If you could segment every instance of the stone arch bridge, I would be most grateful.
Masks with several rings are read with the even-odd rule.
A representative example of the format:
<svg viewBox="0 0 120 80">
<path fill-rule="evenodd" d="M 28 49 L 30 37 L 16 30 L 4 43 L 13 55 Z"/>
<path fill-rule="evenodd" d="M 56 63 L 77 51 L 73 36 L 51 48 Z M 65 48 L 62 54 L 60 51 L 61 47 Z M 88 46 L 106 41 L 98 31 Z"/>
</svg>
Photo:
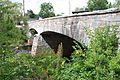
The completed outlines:
<svg viewBox="0 0 120 80">
<path fill-rule="evenodd" d="M 120 25 L 120 10 L 114 9 L 106 9 L 108 10 L 95 11 L 91 12 L 87 12 L 76 14 L 75 14 L 68 16 L 64 16 L 48 18 L 34 21 L 31 21 L 29 24 L 29 29 L 33 28 L 34 29 L 39 33 L 35 35 L 37 36 L 34 36 L 32 48 L 31 53 L 33 54 L 37 54 L 35 53 L 39 52 L 39 48 L 44 45 L 45 45 L 45 43 L 41 36 L 40 37 L 40 33 L 44 32 L 45 31 L 52 31 L 64 34 L 77 40 L 82 42 L 86 44 L 88 44 L 89 40 L 87 35 L 85 31 L 85 27 L 87 29 L 91 29 L 93 30 L 99 26 L 112 25 Z"/>
</svg>

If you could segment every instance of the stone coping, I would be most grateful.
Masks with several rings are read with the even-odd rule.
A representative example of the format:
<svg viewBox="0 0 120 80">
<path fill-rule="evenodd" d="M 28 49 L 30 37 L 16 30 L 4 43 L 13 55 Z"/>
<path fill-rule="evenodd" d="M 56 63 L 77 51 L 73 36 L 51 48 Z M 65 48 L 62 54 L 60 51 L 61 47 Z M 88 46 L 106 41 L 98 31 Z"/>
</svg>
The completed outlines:
<svg viewBox="0 0 120 80">
<path fill-rule="evenodd" d="M 97 15 L 110 14 L 116 13 L 120 13 L 120 9 L 116 8 L 111 8 L 109 9 L 104 10 L 100 10 L 89 12 L 87 12 L 75 14 L 64 16 L 50 17 L 51 18 L 40 19 L 40 21 L 43 20 L 43 21 L 46 20 L 56 19 L 61 18 L 65 18 L 72 17 L 85 16 Z M 38 19 L 38 21 L 39 21 L 39 20 Z"/>
</svg>

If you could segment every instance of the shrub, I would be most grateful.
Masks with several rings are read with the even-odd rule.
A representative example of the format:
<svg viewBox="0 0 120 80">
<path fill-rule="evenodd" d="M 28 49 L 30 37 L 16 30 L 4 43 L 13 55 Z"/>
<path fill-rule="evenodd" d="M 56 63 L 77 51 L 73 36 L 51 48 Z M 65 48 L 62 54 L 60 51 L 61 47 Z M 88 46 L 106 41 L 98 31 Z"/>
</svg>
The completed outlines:
<svg viewBox="0 0 120 80">
<path fill-rule="evenodd" d="M 90 41 L 90 45 L 88 46 L 88 50 L 85 52 L 80 51 L 82 50 L 76 50 L 74 54 L 72 56 L 72 62 L 64 64 L 65 65 L 61 66 L 61 69 L 59 73 L 56 78 L 59 80 L 77 80 L 119 80 L 120 78 L 120 73 L 119 75 L 120 67 L 119 59 L 120 55 L 118 51 L 117 53 L 117 48 L 118 38 L 116 37 L 117 33 L 118 26 L 106 26 L 101 28 L 97 28 L 94 32 L 90 32 L 88 33 L 92 35 L 89 35 L 91 40 Z"/>
<path fill-rule="evenodd" d="M 57 55 L 53 54 L 53 52 L 45 50 L 46 51 L 42 54 L 34 56 L 32 56 L 29 54 L 20 54 L 16 55 L 11 52 L 12 51 L 7 50 L 1 51 L 3 52 L 5 57 L 0 58 L 0 80 L 14 80 L 18 79 L 22 80 L 26 79 L 31 80 L 119 80 L 120 78 L 120 54 L 118 50 L 117 49 L 118 38 L 116 37 L 117 33 L 116 30 L 119 28 L 116 26 L 104 26 L 106 27 L 98 28 L 93 32 L 89 32 L 90 36 L 90 43 L 86 52 L 82 52 L 80 49 L 75 51 L 72 55 L 71 58 L 70 62 L 66 59 L 61 57 L 62 47 L 59 47 Z M 79 48 L 79 45 L 76 45 L 74 48 L 76 47 Z"/>
</svg>

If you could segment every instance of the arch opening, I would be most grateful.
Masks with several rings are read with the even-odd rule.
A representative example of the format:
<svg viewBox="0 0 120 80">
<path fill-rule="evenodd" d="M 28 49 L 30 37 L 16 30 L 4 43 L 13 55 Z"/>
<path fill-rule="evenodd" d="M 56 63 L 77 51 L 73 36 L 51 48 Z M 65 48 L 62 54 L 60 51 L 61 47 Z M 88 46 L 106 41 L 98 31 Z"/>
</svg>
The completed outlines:
<svg viewBox="0 0 120 80">
<path fill-rule="evenodd" d="M 63 55 L 61 56 L 69 58 L 71 55 L 75 50 L 74 48 L 73 50 L 73 46 L 76 46 L 77 43 L 80 47 L 82 51 L 84 51 L 88 48 L 86 46 L 82 45 L 83 44 L 70 37 L 66 35 L 59 33 L 51 31 L 46 31 L 44 32 L 43 32 L 40 34 L 46 42 L 51 48 L 52 49 L 53 49 L 56 54 L 58 50 L 58 46 L 62 43 L 62 53 Z"/>
<path fill-rule="evenodd" d="M 34 36 L 35 34 L 39 34 L 38 33 L 34 28 L 30 28 L 32 29 L 29 29 L 30 33 Z"/>
</svg>

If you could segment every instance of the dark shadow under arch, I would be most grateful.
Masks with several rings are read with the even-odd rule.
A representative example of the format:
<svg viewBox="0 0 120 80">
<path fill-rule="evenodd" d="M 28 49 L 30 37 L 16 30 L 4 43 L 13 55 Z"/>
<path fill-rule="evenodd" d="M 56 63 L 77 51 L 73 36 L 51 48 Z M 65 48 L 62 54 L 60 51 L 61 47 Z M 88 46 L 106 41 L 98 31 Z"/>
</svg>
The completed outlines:
<svg viewBox="0 0 120 80">
<path fill-rule="evenodd" d="M 62 43 L 63 51 L 63 57 L 68 57 L 68 59 L 75 50 L 73 48 L 74 45 L 75 47 L 76 43 L 80 46 L 82 51 L 86 51 L 84 50 L 87 48 L 80 43 L 74 39 L 70 37 L 56 32 L 50 31 L 46 31 L 44 32 L 43 32 L 39 35 L 43 35 L 42 36 L 44 39 L 48 44 L 54 51 L 56 53 L 57 53 L 58 47 L 60 43 Z"/>
<path fill-rule="evenodd" d="M 29 29 L 29 31 L 30 31 L 32 35 L 38 34 L 38 32 L 33 28 Z"/>
</svg>

